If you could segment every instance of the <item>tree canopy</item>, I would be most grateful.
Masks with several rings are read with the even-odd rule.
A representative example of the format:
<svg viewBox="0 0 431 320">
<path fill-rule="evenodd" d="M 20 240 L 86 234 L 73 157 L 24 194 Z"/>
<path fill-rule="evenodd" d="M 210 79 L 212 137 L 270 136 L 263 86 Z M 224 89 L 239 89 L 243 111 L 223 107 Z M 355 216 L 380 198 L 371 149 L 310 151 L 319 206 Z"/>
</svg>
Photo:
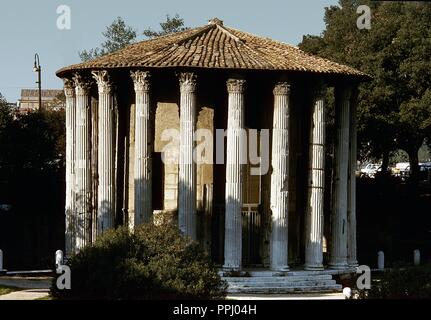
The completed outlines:
<svg viewBox="0 0 431 320">
<path fill-rule="evenodd" d="M 6 100 L 2 95 L 0 92 L 0 133 L 3 132 L 3 131 L 7 125 L 11 122 L 13 118 L 12 115 L 12 111 L 8 105 Z"/>
<path fill-rule="evenodd" d="M 125 22 L 121 17 L 117 17 L 106 29 L 102 34 L 105 38 L 105 41 L 101 44 L 101 48 L 97 47 L 89 50 L 83 50 L 79 55 L 82 61 L 88 61 L 101 56 L 111 53 L 120 49 L 136 41 L 137 33 L 132 27 L 128 26 Z"/>
<path fill-rule="evenodd" d="M 117 17 L 106 29 L 102 34 L 106 40 L 100 46 L 92 49 L 79 52 L 80 59 L 83 61 L 88 61 L 96 58 L 116 51 L 123 48 L 128 45 L 138 41 L 138 34 L 136 30 L 130 26 L 129 27 L 121 17 Z M 166 21 L 160 23 L 161 30 L 155 31 L 150 28 L 148 28 L 143 31 L 143 35 L 148 38 L 152 38 L 162 36 L 170 33 L 187 30 L 188 28 L 184 26 L 184 20 L 177 14 L 174 16 L 166 15 Z"/>
<path fill-rule="evenodd" d="M 4 250 L 11 253 L 8 259 L 8 265 L 12 268 L 45 268 L 51 264 L 46 261 L 51 261 L 52 252 L 61 247 L 64 240 L 64 182 L 65 160 L 65 110 L 56 111 L 49 108 L 25 113 L 20 113 L 8 104 L 0 94 L 0 204 L 10 205 L 12 209 L 4 214 L 0 211 L 0 242 Z M 19 251 L 21 254 L 12 254 Z"/>
<path fill-rule="evenodd" d="M 143 32 L 144 36 L 148 37 L 149 38 L 153 38 L 166 35 L 171 33 L 183 31 L 184 31 L 190 28 L 184 26 L 184 19 L 180 18 L 180 17 L 177 13 L 174 17 L 170 17 L 170 15 L 166 15 L 166 21 L 160 23 L 161 30 L 159 31 L 154 31 L 150 28 L 148 28 Z"/>
<path fill-rule="evenodd" d="M 431 136 L 431 4 L 420 2 L 381 2 L 348 0 L 340 0 L 339 5 L 326 8 L 324 20 L 327 27 L 321 35 L 305 35 L 300 45 L 301 49 L 335 61 L 353 66 L 373 76 L 371 81 L 360 86 L 358 113 L 358 136 L 362 156 L 371 156 L 383 158 L 384 166 L 390 152 L 401 148 L 409 154 L 413 174 L 417 172 L 417 153 L 424 140 Z M 358 29 L 356 22 L 360 15 L 356 11 L 360 4 L 367 4 L 371 10 L 371 29 Z"/>
</svg>

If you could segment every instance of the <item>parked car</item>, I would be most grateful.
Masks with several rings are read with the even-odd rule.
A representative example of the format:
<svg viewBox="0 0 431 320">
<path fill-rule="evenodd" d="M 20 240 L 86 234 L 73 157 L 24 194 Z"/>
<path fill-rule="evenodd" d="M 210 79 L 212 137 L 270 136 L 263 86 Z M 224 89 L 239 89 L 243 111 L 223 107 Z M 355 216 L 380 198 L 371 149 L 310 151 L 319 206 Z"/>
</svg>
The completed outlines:
<svg viewBox="0 0 431 320">
<path fill-rule="evenodd" d="M 410 173 L 410 163 L 408 162 L 399 162 L 398 164 L 397 162 L 394 168 L 392 168 L 392 172 L 394 176 L 403 177 L 407 177 Z"/>
<path fill-rule="evenodd" d="M 419 165 L 420 175 L 420 179 L 423 181 L 427 181 L 425 182 L 430 183 L 431 181 L 431 162 L 426 162 L 424 163 L 420 163 Z"/>
<path fill-rule="evenodd" d="M 427 171 L 431 170 L 431 162 L 424 162 L 426 163 L 421 163 L 419 164 L 420 170 L 421 171 Z"/>
</svg>

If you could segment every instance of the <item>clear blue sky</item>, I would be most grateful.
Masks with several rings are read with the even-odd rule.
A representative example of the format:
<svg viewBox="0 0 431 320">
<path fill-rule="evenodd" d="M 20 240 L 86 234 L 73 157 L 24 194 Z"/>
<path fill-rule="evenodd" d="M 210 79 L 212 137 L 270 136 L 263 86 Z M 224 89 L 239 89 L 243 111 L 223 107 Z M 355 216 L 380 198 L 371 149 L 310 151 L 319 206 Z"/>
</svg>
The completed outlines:
<svg viewBox="0 0 431 320">
<path fill-rule="evenodd" d="M 158 29 L 159 23 L 165 19 L 165 15 L 178 13 L 185 21 L 186 25 L 191 27 L 205 25 L 211 17 L 217 17 L 224 20 L 225 25 L 292 44 L 297 45 L 305 34 L 320 34 L 324 27 L 323 16 L 325 7 L 337 4 L 338 0 L 165 0 L 122 0 L 118 1 L 96 0 L 1 0 L 0 5 L 0 92 L 11 102 L 16 102 L 19 97 L 21 88 L 36 88 L 36 74 L 32 71 L 35 52 L 39 53 L 42 67 L 42 88 L 62 88 L 62 81 L 55 76 L 55 71 L 64 66 L 79 62 L 78 51 L 99 46 L 103 39 L 101 32 L 118 16 L 123 17 L 127 23 L 138 30 L 141 35 L 143 30 L 148 27 Z M 61 5 L 68 5 L 71 9 L 71 30 L 58 30 L 56 8 Z"/>
</svg>

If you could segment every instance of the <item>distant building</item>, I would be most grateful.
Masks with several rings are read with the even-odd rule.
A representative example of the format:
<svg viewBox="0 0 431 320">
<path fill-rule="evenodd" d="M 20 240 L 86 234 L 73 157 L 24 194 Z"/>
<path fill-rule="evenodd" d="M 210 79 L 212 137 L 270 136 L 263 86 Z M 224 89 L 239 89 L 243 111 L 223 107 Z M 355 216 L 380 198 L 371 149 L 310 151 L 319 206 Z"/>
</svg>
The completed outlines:
<svg viewBox="0 0 431 320">
<path fill-rule="evenodd" d="M 30 111 L 34 111 L 38 110 L 39 106 L 39 93 L 37 89 L 21 89 L 21 97 L 18 101 L 18 109 L 20 113 L 24 113 Z M 65 107 L 65 101 L 62 97 L 64 96 L 63 90 L 47 89 L 42 91 L 42 108 L 57 110 Z"/>
</svg>

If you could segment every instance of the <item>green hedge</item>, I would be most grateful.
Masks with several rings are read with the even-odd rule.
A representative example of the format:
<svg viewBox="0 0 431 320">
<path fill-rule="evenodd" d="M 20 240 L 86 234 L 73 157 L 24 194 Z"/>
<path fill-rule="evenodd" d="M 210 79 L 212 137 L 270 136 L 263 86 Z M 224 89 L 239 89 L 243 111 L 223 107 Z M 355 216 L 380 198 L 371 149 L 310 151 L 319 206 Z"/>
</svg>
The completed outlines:
<svg viewBox="0 0 431 320">
<path fill-rule="evenodd" d="M 137 227 L 134 234 L 124 227 L 108 231 L 98 238 L 94 244 L 83 249 L 77 254 L 72 257 L 68 263 L 71 269 L 71 290 L 58 290 L 55 285 L 55 278 L 51 291 L 54 297 L 62 299 L 206 299 L 221 299 L 225 297 L 227 285 L 220 277 L 217 270 L 199 244 L 181 236 L 177 227 L 169 224 L 157 225 L 148 224 Z"/>
</svg>

